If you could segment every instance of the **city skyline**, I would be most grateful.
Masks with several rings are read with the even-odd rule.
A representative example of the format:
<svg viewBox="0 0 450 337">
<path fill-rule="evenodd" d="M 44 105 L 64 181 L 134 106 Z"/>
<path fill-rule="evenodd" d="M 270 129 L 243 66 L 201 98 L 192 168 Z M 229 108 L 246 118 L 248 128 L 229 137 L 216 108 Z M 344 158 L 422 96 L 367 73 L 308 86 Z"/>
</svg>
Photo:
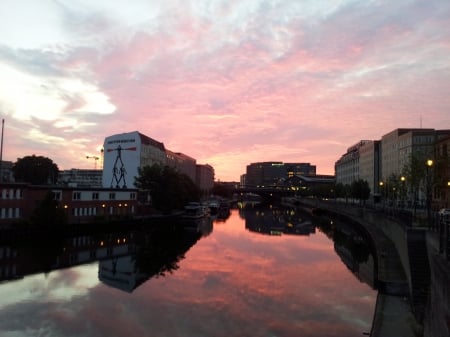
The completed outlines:
<svg viewBox="0 0 450 337">
<path fill-rule="evenodd" d="M 105 138 L 114 134 L 138 131 L 163 143 L 169 149 L 189 155 L 199 163 L 213 165 L 217 181 L 238 181 L 249 163 L 269 161 L 306 162 L 316 165 L 318 174 L 334 174 L 334 165 L 347 148 L 362 139 L 376 140 L 396 128 L 423 128 L 446 129 L 450 127 L 450 21 L 450 2 L 443 0 L 421 1 L 335 1 L 274 1 L 251 0 L 238 2 L 217 0 L 207 2 L 181 1 L 130 1 L 123 5 L 104 1 L 19 1 L 0 5 L 0 119 L 5 119 L 3 160 L 12 161 L 33 154 L 49 157 L 62 169 L 95 167 L 90 156 L 99 156 Z"/>
</svg>

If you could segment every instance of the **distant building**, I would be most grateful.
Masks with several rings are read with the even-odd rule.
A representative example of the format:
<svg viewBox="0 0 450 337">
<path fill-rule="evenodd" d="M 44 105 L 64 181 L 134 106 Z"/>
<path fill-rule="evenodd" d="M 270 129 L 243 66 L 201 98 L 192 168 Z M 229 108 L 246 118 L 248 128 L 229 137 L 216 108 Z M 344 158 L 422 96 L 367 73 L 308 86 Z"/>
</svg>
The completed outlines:
<svg viewBox="0 0 450 337">
<path fill-rule="evenodd" d="M 64 170 L 60 171 L 57 183 L 72 187 L 102 187 L 102 177 L 103 173 L 102 170 L 88 169 L 72 169 L 68 170 Z"/>
<path fill-rule="evenodd" d="M 245 177 L 240 177 L 245 179 L 245 186 L 258 187 L 276 186 L 281 184 L 290 177 L 298 175 L 315 175 L 317 168 L 309 163 L 285 163 L 276 161 L 278 162 L 260 162 L 247 165 Z"/>
<path fill-rule="evenodd" d="M 171 167 L 172 167 L 185 174 L 194 182 L 196 182 L 196 173 L 197 167 L 196 169 L 197 164 L 195 159 L 184 154 L 179 152 L 175 153 L 166 149 L 166 164 Z"/>
<path fill-rule="evenodd" d="M 12 169 L 13 165 L 14 165 L 13 162 L 9 161 L 2 161 L 0 164 L 0 182 L 15 182 L 14 177 Z"/>
<path fill-rule="evenodd" d="M 203 191 L 210 191 L 214 186 L 214 169 L 211 165 L 205 164 L 207 165 L 197 165 L 196 168 L 196 185 Z"/>
</svg>

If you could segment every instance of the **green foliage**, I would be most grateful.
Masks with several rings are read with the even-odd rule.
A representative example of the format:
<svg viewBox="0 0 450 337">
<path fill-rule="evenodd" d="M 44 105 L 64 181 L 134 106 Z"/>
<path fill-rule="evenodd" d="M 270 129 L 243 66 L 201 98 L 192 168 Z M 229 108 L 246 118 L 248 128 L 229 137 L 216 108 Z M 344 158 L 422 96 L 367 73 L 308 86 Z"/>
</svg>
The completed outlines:
<svg viewBox="0 0 450 337">
<path fill-rule="evenodd" d="M 45 197 L 38 205 L 34 211 L 31 217 L 32 226 L 33 225 L 41 227 L 61 227 L 67 223 L 67 218 L 65 213 L 63 209 L 59 206 L 58 202 L 54 198 L 54 192 L 48 192 Z"/>
<path fill-rule="evenodd" d="M 151 166 L 147 166 L 138 169 L 138 175 L 135 179 L 135 186 L 140 189 L 149 190 L 152 200 L 153 207 L 166 213 L 170 213 L 172 210 L 181 209 L 190 201 L 198 201 L 200 198 L 200 190 L 188 176 L 178 172 L 172 167 L 155 164 Z"/>
<path fill-rule="evenodd" d="M 33 155 L 20 158 L 15 162 L 12 169 L 13 171 L 14 177 L 17 182 L 24 182 L 36 185 L 42 184 L 55 183 L 57 179 L 59 171 L 58 166 L 54 164 L 52 160 L 46 157 Z"/>
</svg>

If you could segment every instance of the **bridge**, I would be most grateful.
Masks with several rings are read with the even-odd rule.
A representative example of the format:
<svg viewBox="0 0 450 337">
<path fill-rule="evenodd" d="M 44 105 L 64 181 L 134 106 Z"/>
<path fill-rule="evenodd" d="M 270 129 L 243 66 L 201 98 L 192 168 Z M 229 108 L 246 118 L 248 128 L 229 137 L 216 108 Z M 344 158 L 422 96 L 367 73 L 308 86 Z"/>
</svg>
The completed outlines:
<svg viewBox="0 0 450 337">
<path fill-rule="evenodd" d="M 246 186 L 244 187 L 239 187 L 233 190 L 233 192 L 243 197 L 247 194 L 256 194 L 260 196 L 264 201 L 270 201 L 279 200 L 283 197 L 294 196 L 300 192 L 291 188 L 275 186 L 262 187 Z"/>
</svg>

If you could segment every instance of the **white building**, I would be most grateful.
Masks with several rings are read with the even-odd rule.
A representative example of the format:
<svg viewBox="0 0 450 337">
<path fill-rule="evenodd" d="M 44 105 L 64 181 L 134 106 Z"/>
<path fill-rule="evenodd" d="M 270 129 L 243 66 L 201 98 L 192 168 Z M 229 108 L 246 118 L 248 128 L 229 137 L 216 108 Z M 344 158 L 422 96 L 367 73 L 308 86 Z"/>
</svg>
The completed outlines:
<svg viewBox="0 0 450 337">
<path fill-rule="evenodd" d="M 138 174 L 138 168 L 146 166 L 152 166 L 153 164 L 166 165 L 174 168 L 179 172 L 185 174 L 202 189 L 208 189 L 212 188 L 214 181 L 214 170 L 210 165 L 206 171 L 204 170 L 199 170 L 195 159 L 182 153 L 171 151 L 165 148 L 164 144 L 155 140 L 136 131 L 132 132 L 113 135 L 105 138 L 104 145 L 104 152 L 102 182 L 102 187 L 113 188 L 133 188 L 135 179 Z M 200 178 L 196 174 L 201 174 Z"/>
<path fill-rule="evenodd" d="M 166 165 L 166 154 L 164 144 L 155 140 L 136 131 L 133 132 L 125 133 L 113 135 L 105 138 L 104 145 L 104 161 L 102 181 L 103 187 L 122 188 L 132 188 L 134 185 L 134 180 L 138 173 L 138 168 L 155 164 Z"/>
</svg>

